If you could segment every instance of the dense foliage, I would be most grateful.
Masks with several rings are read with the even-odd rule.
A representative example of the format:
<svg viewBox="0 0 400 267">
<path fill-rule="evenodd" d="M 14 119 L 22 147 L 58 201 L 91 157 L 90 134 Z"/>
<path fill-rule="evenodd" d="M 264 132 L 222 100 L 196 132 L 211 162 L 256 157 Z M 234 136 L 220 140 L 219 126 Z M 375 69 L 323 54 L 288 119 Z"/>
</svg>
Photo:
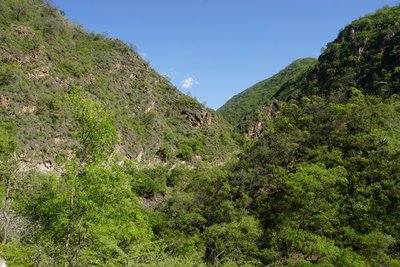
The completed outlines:
<svg viewBox="0 0 400 267">
<path fill-rule="evenodd" d="M 366 97 L 358 89 L 353 89 L 352 94 L 346 103 L 333 103 L 317 96 L 306 97 L 283 104 L 280 115 L 275 119 L 268 122 L 268 129 L 264 136 L 243 157 L 240 163 L 234 168 L 233 183 L 239 187 L 237 193 L 245 194 L 252 199 L 251 212 L 259 218 L 265 231 L 263 237 L 267 255 L 267 263 L 278 261 L 285 265 L 311 263 L 340 266 L 395 266 L 400 263 L 391 259 L 399 257 L 399 234 L 398 227 L 400 198 L 398 194 L 400 161 L 398 145 L 400 124 L 395 118 L 399 118 L 400 104 L 397 95 L 385 100 L 375 97 Z"/>
<path fill-rule="evenodd" d="M 100 60 L 106 55 L 85 59 L 86 52 L 115 53 L 115 40 L 93 35 L 87 35 L 61 17 L 57 10 L 36 0 L 0 1 L 2 34 L 15 43 L 14 50 L 5 42 L 0 43 L 2 60 L 0 79 L 0 210 L 0 257 L 6 259 L 9 266 L 358 266 L 400 266 L 400 100 L 398 90 L 399 7 L 388 8 L 354 22 L 341 33 L 336 41 L 330 45 L 311 69 L 289 79 L 260 111 L 274 103 L 274 114 L 256 113 L 264 128 L 257 141 L 242 139 L 242 152 L 236 159 L 223 154 L 236 148 L 229 127 L 204 125 L 192 117 L 201 118 L 204 111 L 195 101 L 179 94 L 163 80 L 139 86 L 135 96 L 127 94 L 132 101 L 140 101 L 138 93 L 149 85 L 156 86 L 145 94 L 155 98 L 166 112 L 135 114 L 136 121 L 123 116 L 113 103 L 126 104 L 119 94 L 129 87 L 116 87 L 114 76 L 98 70 L 96 75 L 103 73 L 107 86 L 82 85 L 82 79 L 56 91 L 51 80 L 30 81 L 25 74 L 35 64 L 51 64 L 57 74 L 74 72 L 77 77 L 86 73 L 79 60 Z M 18 63 L 13 56 L 15 51 L 30 47 L 35 41 L 15 37 L 12 26 L 20 22 L 35 32 L 34 37 L 52 40 L 45 61 Z M 50 146 L 42 148 L 43 152 L 51 154 L 59 168 L 54 171 L 31 168 L 22 153 L 28 144 L 34 148 L 39 139 L 43 146 L 59 131 L 69 140 L 65 150 Z M 156 154 L 164 161 L 145 164 L 139 160 L 123 158 L 118 150 L 122 144 L 131 142 L 129 131 L 143 137 L 153 145 L 152 138 L 164 141 Z M 101 50 L 68 51 L 68 57 L 49 60 L 62 49 L 61 40 L 72 43 L 85 40 L 85 45 L 107 45 Z M 347 64 L 360 50 L 345 35 L 354 28 L 354 36 L 369 36 L 359 61 Z M 41 28 L 47 20 L 53 25 L 67 24 L 67 32 L 50 33 Z M 41 99 L 53 112 L 38 104 L 33 112 L 28 104 L 30 99 Z M 143 79 L 161 78 L 150 69 L 143 70 Z M 58 130 L 53 129 L 60 119 L 67 119 Z M 36 14 L 29 4 L 36 5 L 42 13 Z M 93 92 L 108 93 L 104 99 Z M 175 109 L 183 108 L 182 112 L 175 113 Z"/>
<path fill-rule="evenodd" d="M 357 87 L 364 93 L 384 96 L 394 93 L 399 93 L 400 87 L 400 60 L 399 56 L 400 46 L 400 29 L 399 25 L 400 13 L 400 9 L 396 7 L 394 8 L 385 8 L 373 14 L 355 21 L 342 30 L 336 40 L 328 44 L 325 50 L 319 58 L 316 66 L 301 78 L 286 84 L 279 90 L 275 96 L 281 99 L 296 98 L 300 97 L 305 94 L 319 94 L 328 95 L 334 93 L 336 98 L 347 92 L 349 87 Z"/>
</svg>

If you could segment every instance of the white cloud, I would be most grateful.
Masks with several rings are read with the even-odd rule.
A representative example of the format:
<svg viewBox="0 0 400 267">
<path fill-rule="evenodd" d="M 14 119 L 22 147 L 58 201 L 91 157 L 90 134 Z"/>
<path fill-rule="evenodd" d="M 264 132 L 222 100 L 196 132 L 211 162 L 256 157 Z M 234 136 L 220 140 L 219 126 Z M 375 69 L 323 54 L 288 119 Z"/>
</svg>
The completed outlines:
<svg viewBox="0 0 400 267">
<path fill-rule="evenodd" d="M 193 77 L 189 77 L 187 78 L 181 82 L 181 87 L 185 89 L 190 89 L 195 85 L 196 85 L 200 83 L 196 80 L 197 79 Z"/>
</svg>

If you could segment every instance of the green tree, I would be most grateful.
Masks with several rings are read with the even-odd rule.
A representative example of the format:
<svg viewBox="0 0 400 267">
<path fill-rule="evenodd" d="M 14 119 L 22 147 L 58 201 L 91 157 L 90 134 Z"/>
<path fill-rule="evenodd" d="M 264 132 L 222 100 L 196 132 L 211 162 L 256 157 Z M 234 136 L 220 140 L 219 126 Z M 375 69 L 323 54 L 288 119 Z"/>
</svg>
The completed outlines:
<svg viewBox="0 0 400 267">
<path fill-rule="evenodd" d="M 99 103 L 86 97 L 82 94 L 78 94 L 70 97 L 68 104 L 73 117 L 73 129 L 75 129 L 73 136 L 76 142 L 76 146 L 74 150 L 77 158 L 81 164 L 90 163 L 106 159 L 110 154 L 112 152 L 117 141 L 117 131 L 112 113 Z"/>
<path fill-rule="evenodd" d="M 228 223 L 215 224 L 207 228 L 204 234 L 204 238 L 206 246 L 206 260 L 216 265 L 229 259 L 241 265 L 246 264 L 251 264 L 258 265 L 261 263 L 257 260 L 258 248 L 256 242 L 259 237 L 260 239 L 262 232 L 260 226 L 257 220 L 250 216 L 242 216 L 239 220 Z"/>
<path fill-rule="evenodd" d="M 73 238 L 81 240 L 80 231 L 74 227 L 79 227 L 79 215 L 76 214 L 80 199 L 76 199 L 76 195 L 79 183 L 79 177 L 84 174 L 88 165 L 98 163 L 105 159 L 113 149 L 117 139 L 117 132 L 112 117 L 101 104 L 90 99 L 81 94 L 71 95 L 68 103 L 74 120 L 74 125 L 76 130 L 73 134 L 76 141 L 76 145 L 74 150 L 77 161 L 74 161 L 67 165 L 66 181 L 70 191 L 69 200 L 67 234 L 66 233 L 64 255 L 72 265 L 81 246 L 80 242 L 75 242 L 74 248 L 69 248 Z M 73 233 L 77 231 L 78 235 Z"/>
<path fill-rule="evenodd" d="M 9 210 L 10 210 L 12 190 L 16 188 L 16 174 L 17 170 L 15 154 L 17 141 L 16 138 L 16 130 L 13 124 L 6 122 L 1 122 L 0 125 L 0 179 L 1 185 L 4 190 L 2 205 L 2 244 L 6 244 L 8 240 L 10 220 Z"/>
</svg>

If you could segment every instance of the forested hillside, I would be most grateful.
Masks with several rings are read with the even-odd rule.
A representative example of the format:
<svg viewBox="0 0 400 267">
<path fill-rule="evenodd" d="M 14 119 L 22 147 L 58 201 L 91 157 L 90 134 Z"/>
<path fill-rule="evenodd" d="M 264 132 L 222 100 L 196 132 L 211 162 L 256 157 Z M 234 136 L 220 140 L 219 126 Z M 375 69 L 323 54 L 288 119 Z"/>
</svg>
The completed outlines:
<svg viewBox="0 0 400 267">
<path fill-rule="evenodd" d="M 262 129 L 253 140 L 236 136 L 224 120 L 192 99 L 181 94 L 122 42 L 95 34 L 89 34 L 66 20 L 58 10 L 38 0 L 2 0 L 0 4 L 0 92 L 1 98 L 0 137 L 0 256 L 11 266 L 357 266 L 400 266 L 400 99 L 398 94 L 400 57 L 400 6 L 387 8 L 355 21 L 340 32 L 338 38 L 329 44 L 318 60 L 307 59 L 300 72 L 283 72 L 244 94 L 251 98 L 239 100 L 250 103 L 256 118 L 239 118 L 257 123 Z M 267 97 L 253 108 L 253 92 Z"/>
<path fill-rule="evenodd" d="M 400 38 L 398 34 L 399 28 L 399 23 L 398 19 L 400 11 L 398 8 L 388 8 L 375 13 L 355 21 L 342 30 L 336 40 L 328 44 L 325 51 L 321 55 L 315 68 L 302 77 L 281 87 L 276 96 L 281 99 L 298 98 L 306 94 L 316 94 L 329 95 L 338 97 L 347 91 L 349 87 L 355 87 L 360 89 L 363 93 L 384 96 L 399 92 L 400 85 L 399 62 L 400 64 L 399 51 Z"/>
<path fill-rule="evenodd" d="M 400 159 L 399 83 L 400 49 L 400 7 L 387 8 L 355 21 L 340 32 L 338 38 L 328 45 L 314 66 L 301 75 L 283 84 L 265 105 L 259 108 L 255 127 L 257 140 L 254 145 L 244 152 L 238 163 L 233 165 L 228 187 L 234 190 L 229 195 L 249 199 L 247 206 L 240 206 L 258 219 L 263 235 L 258 241 L 260 262 L 274 266 L 399 266 L 400 239 L 399 235 L 400 199 L 398 195 Z M 222 252 L 227 246 L 221 246 Z"/>
<path fill-rule="evenodd" d="M 282 85 L 291 80 L 294 80 L 315 63 L 317 59 L 311 58 L 305 58 L 303 59 L 299 59 L 293 62 L 284 69 L 275 75 L 269 78 L 259 82 L 240 93 L 234 96 L 227 102 L 223 106 L 218 109 L 218 112 L 229 122 L 233 125 L 243 127 L 244 119 L 247 118 L 253 118 L 256 114 L 256 110 L 262 106 L 275 95 Z"/>
</svg>

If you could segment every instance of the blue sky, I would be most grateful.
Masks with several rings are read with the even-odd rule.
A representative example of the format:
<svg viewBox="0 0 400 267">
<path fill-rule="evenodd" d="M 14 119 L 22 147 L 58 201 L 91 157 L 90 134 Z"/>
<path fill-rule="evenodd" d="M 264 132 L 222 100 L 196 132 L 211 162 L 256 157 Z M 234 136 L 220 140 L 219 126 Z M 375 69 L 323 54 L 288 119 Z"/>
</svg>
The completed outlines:
<svg viewBox="0 0 400 267">
<path fill-rule="evenodd" d="M 221 106 L 232 96 L 242 91 L 255 83 L 276 73 L 295 60 L 302 57 L 319 57 L 321 48 L 336 37 L 340 29 L 356 19 L 386 5 L 393 6 L 400 1 L 392 0 L 178 0 L 53 0 L 54 4 L 66 13 L 66 16 L 74 22 L 82 25 L 85 29 L 99 33 L 107 32 L 109 36 L 135 44 L 139 53 L 160 73 L 168 76 L 172 82 L 184 93 L 189 92 L 201 102 L 206 102 L 207 106 L 215 109 Z"/>
</svg>

